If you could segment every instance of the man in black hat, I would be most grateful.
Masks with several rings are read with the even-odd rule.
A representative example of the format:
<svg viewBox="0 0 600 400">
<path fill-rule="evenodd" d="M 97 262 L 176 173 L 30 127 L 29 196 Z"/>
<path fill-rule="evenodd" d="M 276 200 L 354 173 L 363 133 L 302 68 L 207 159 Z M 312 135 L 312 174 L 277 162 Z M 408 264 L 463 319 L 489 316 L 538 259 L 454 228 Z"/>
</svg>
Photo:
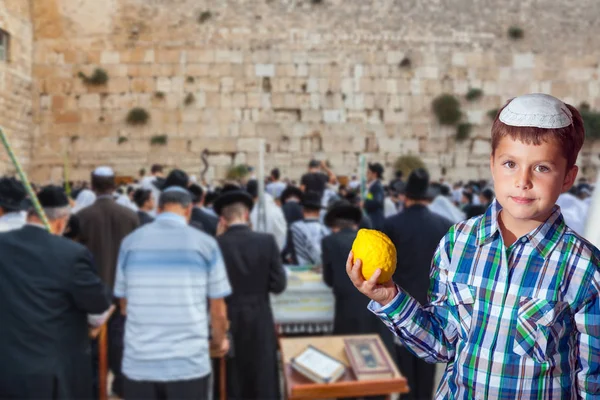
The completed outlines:
<svg viewBox="0 0 600 400">
<path fill-rule="evenodd" d="M 26 222 L 25 214 L 23 211 L 23 206 L 27 193 L 22 183 L 14 178 L 9 178 L 5 177 L 0 179 L 0 232 L 4 232 L 21 228 Z"/>
<path fill-rule="evenodd" d="M 231 399 L 280 399 L 277 353 L 277 339 L 275 333 L 273 316 L 268 293 L 280 293 L 286 288 L 286 275 L 281 263 L 278 246 L 273 236 L 265 233 L 253 232 L 248 225 L 250 211 L 253 206 L 253 200 L 249 194 L 241 190 L 231 190 L 224 193 L 215 201 L 214 208 L 220 217 L 217 240 L 224 258 L 233 294 L 226 299 L 231 326 L 232 345 L 234 357 L 227 362 L 227 396 Z"/>
<path fill-rule="evenodd" d="M 293 254 L 298 265 L 321 265 L 321 240 L 328 233 L 320 221 L 321 201 L 319 193 L 312 191 L 306 191 L 302 196 L 303 219 L 292 224 L 290 230 L 292 238 Z"/>
<path fill-rule="evenodd" d="M 411 173 L 406 184 L 404 208 L 402 212 L 385 220 L 383 232 L 389 236 L 397 250 L 397 267 L 392 279 L 401 286 L 422 304 L 426 304 L 429 285 L 429 279 L 431 260 L 439 242 L 452 225 L 451 221 L 431 211 L 427 208 L 428 202 L 429 174 L 425 169 L 419 168 Z M 410 393 L 402 397 L 402 399 L 431 399 L 434 386 L 435 365 L 429 364 L 417 357 L 401 346 L 396 346 L 396 352 L 400 369 L 406 378 L 411 389 Z"/>
<path fill-rule="evenodd" d="M 67 225 L 70 213 L 68 198 L 61 187 L 51 186 L 42 189 L 38 196 L 49 223 L 50 231 L 46 229 L 41 220 L 33 210 L 28 213 L 26 226 L 0 235 L 0 322 L 0 398 L 59 399 L 84 399 L 93 397 L 92 382 L 92 364 L 88 331 L 87 314 L 103 314 L 110 306 L 108 294 L 98 275 L 90 252 L 80 244 L 61 236 Z"/>
<path fill-rule="evenodd" d="M 384 213 L 384 204 L 385 192 L 381 180 L 383 176 L 384 170 L 383 166 L 379 163 L 369 163 L 367 173 L 368 192 L 363 206 L 371 221 L 373 229 L 382 230 L 385 218 Z"/>
<path fill-rule="evenodd" d="M 393 336 L 386 326 L 379 321 L 366 307 L 369 299 L 357 292 L 352 283 L 348 278 L 345 268 L 346 261 L 357 233 L 358 226 L 362 218 L 362 213 L 359 207 L 352 205 L 348 200 L 338 200 L 329 207 L 324 219 L 325 225 L 333 232 L 322 239 L 322 251 L 323 281 L 332 288 L 335 300 L 333 334 L 338 335 L 366 334 L 371 333 L 379 334 L 390 354 L 394 354 Z"/>
</svg>

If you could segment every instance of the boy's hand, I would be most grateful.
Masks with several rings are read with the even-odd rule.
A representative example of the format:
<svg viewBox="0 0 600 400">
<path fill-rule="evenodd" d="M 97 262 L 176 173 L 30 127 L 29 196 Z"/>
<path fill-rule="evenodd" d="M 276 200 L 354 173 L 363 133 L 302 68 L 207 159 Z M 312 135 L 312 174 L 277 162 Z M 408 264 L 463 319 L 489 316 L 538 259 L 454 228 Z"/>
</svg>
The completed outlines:
<svg viewBox="0 0 600 400">
<path fill-rule="evenodd" d="M 362 274 L 362 262 L 360 259 L 354 260 L 353 254 L 352 250 L 349 254 L 346 265 L 346 271 L 352 282 L 357 289 L 372 300 L 382 305 L 385 305 L 389 303 L 395 298 L 398 293 L 398 289 L 392 279 L 382 284 L 378 284 L 377 280 L 381 274 L 381 269 L 377 269 L 373 275 L 367 280 L 365 280 Z"/>
</svg>

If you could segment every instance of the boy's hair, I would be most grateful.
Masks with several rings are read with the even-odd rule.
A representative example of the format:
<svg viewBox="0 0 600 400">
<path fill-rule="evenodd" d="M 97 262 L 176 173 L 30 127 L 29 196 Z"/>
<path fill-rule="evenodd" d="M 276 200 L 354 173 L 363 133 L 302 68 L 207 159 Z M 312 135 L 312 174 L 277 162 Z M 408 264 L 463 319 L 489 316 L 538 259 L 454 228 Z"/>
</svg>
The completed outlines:
<svg viewBox="0 0 600 400">
<path fill-rule="evenodd" d="M 499 120 L 500 112 L 513 100 L 511 99 L 499 110 L 493 123 L 491 132 L 492 142 L 492 156 L 494 156 L 496 148 L 503 137 L 509 136 L 513 139 L 528 144 L 539 145 L 543 142 L 547 142 L 553 139 L 561 146 L 563 154 L 567 161 L 567 171 L 571 169 L 575 164 L 578 154 L 582 147 L 585 138 L 585 134 L 582 117 L 578 110 L 574 107 L 565 103 L 565 106 L 572 112 L 572 124 L 563 128 L 555 128 L 549 129 L 534 127 L 524 127 L 510 126 L 505 124 Z"/>
<path fill-rule="evenodd" d="M 92 189 L 98 194 L 103 195 L 112 193 L 115 188 L 115 180 L 114 176 L 99 176 L 92 174 L 91 177 L 91 181 Z"/>
</svg>

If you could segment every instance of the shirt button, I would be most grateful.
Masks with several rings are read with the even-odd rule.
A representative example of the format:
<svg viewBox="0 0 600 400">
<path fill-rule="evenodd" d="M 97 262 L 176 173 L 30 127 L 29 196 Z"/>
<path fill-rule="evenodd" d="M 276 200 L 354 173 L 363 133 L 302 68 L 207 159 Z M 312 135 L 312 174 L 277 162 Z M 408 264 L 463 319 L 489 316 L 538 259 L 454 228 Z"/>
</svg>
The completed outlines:
<svg viewBox="0 0 600 400">
<path fill-rule="evenodd" d="M 522 243 L 526 243 L 527 242 L 527 238 L 523 237 L 521 240 Z"/>
</svg>

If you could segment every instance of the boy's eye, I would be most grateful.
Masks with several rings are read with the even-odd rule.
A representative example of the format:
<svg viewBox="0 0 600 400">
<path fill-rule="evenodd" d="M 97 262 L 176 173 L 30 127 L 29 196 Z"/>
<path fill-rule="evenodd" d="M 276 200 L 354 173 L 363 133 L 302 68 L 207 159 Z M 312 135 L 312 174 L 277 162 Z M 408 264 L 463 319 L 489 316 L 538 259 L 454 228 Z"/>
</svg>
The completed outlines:
<svg viewBox="0 0 600 400">
<path fill-rule="evenodd" d="M 540 172 L 544 173 L 545 172 L 549 172 L 550 170 L 551 169 L 547 167 L 542 165 L 537 165 L 535 169 L 536 172 Z"/>
<path fill-rule="evenodd" d="M 507 161 L 503 163 L 504 166 L 510 169 L 514 168 L 517 165 L 512 161 Z"/>
</svg>

